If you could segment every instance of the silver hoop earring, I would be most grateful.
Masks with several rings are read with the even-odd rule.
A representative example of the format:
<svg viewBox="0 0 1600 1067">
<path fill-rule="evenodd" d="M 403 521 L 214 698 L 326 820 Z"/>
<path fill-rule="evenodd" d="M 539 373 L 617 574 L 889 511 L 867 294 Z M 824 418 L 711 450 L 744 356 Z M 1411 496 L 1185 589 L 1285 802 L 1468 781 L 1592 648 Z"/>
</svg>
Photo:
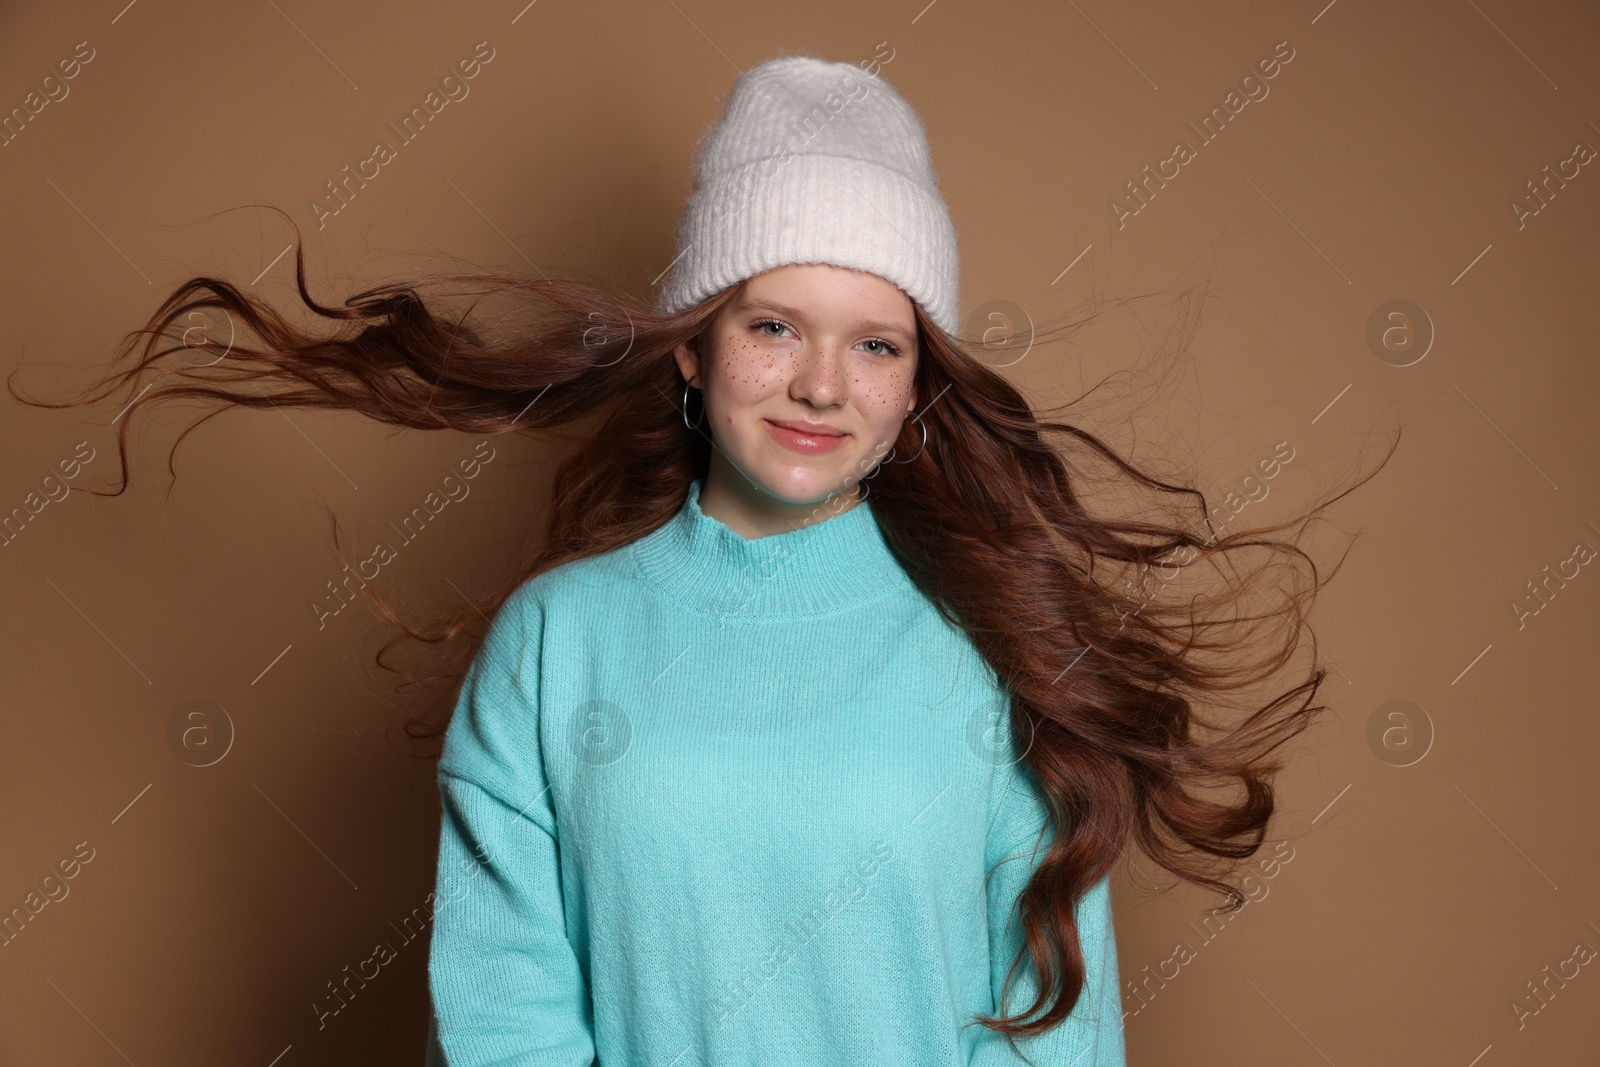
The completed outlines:
<svg viewBox="0 0 1600 1067">
<path fill-rule="evenodd" d="M 925 448 L 927 443 L 927 426 L 919 414 L 917 421 L 922 431 L 922 442 L 917 453 L 908 459 L 904 460 L 893 459 L 888 461 L 897 464 L 910 463 L 920 456 Z"/>
<path fill-rule="evenodd" d="M 688 394 L 691 387 L 689 382 L 685 381 L 684 390 L 681 405 L 681 410 L 683 421 L 686 427 L 692 430 L 698 430 L 704 417 L 704 403 L 702 395 L 702 414 L 692 425 L 687 418 L 687 410 Z"/>
</svg>

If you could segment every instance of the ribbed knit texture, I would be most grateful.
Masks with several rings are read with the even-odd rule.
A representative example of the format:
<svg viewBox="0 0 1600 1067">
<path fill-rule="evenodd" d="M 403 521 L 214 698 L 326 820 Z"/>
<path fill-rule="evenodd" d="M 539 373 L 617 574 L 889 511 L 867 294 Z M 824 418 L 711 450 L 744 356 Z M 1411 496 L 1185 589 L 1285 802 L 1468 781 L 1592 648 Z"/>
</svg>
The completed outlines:
<svg viewBox="0 0 1600 1067">
<path fill-rule="evenodd" d="M 1002 689 L 972 643 L 918 591 L 895 559 L 867 502 L 791 532 L 748 540 L 700 510 L 698 480 L 673 520 L 629 546 L 547 571 L 521 586 L 496 615 L 461 692 L 438 769 L 443 815 L 428 972 L 439 1040 L 450 1067 L 695 1067 L 909 1067 L 1020 1064 L 1003 1038 L 971 1021 L 975 1012 L 991 1012 L 1022 933 L 1011 907 L 1041 853 L 1048 821 L 1036 781 L 1009 734 Z M 1039 1067 L 1123 1067 L 1125 1061 L 1109 882 L 1102 878 L 1077 907 L 1089 984 L 1067 1023 L 1018 1045 Z M 1023 1009 L 1037 986 L 1027 958 L 1006 1007 Z"/>
<path fill-rule="evenodd" d="M 788 264 L 824 263 L 870 272 L 888 279 L 914 299 L 945 332 L 958 332 L 959 266 L 956 230 L 939 189 L 923 124 L 917 114 L 881 74 L 871 76 L 857 65 L 795 54 L 769 60 L 741 74 L 730 94 L 723 117 L 704 135 L 694 170 L 695 184 L 676 232 L 677 253 L 657 304 L 665 312 L 677 312 L 763 271 Z"/>
</svg>

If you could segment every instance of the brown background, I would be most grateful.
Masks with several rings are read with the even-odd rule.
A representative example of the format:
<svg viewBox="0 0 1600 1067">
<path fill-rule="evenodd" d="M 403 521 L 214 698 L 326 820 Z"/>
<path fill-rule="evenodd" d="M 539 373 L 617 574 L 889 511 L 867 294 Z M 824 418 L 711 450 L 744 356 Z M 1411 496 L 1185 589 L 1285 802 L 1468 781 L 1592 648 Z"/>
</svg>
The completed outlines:
<svg viewBox="0 0 1600 1067">
<path fill-rule="evenodd" d="M 1118 937 L 1131 1064 L 1592 1066 L 1600 1061 L 1600 963 L 1589 963 L 1520 1024 L 1512 1005 L 1584 944 L 1600 950 L 1595 639 L 1600 573 L 1578 563 L 1600 544 L 1593 309 L 1600 164 L 1588 164 L 1520 227 L 1508 202 L 1582 143 L 1600 147 L 1593 6 L 1507 3 L 1075 4 L 614 3 L 165 5 L 8 4 L 0 21 L 0 108 L 12 109 L 84 39 L 96 56 L 0 155 L 6 259 L 0 291 L 13 387 L 52 400 L 101 371 L 116 341 L 191 273 L 221 274 L 290 305 L 291 231 L 274 203 L 305 229 L 313 291 L 325 302 L 424 268 L 575 272 L 645 293 L 673 257 L 672 228 L 690 187 L 691 147 L 740 71 L 786 48 L 850 62 L 893 51 L 882 73 L 923 115 L 963 250 L 962 314 L 1001 299 L 1043 319 L 1090 294 L 1166 291 L 1208 270 L 1219 291 L 1164 402 L 1095 429 L 1139 459 L 1189 464 L 1215 504 L 1285 440 L 1296 454 L 1238 521 L 1278 520 L 1375 458 L 1403 424 L 1401 451 L 1316 540 L 1326 558 L 1363 533 L 1312 619 L 1329 672 L 1324 723 L 1297 741 L 1275 832 L 1294 854 L 1209 944 L 1195 930 L 1217 899 L 1189 888 L 1156 895 L 1131 867 L 1116 871 Z M 395 703 L 370 661 L 384 634 L 363 602 L 318 628 L 311 607 L 337 573 L 321 503 L 368 547 L 473 451 L 467 435 L 393 432 L 350 415 L 230 410 L 185 440 L 171 487 L 164 460 L 177 430 L 208 409 L 186 405 L 135 417 L 131 491 L 52 502 L 0 549 L 7 742 L 0 757 L 0 910 L 15 908 L 80 841 L 94 856 L 0 956 L 0 1062 L 9 1065 L 418 1063 L 424 1052 L 427 945 L 393 929 L 431 891 L 439 815 L 431 764 L 399 757 L 384 734 Z M 549 454 L 503 436 L 466 500 L 448 506 L 380 579 L 418 609 L 485 589 L 536 543 L 548 484 Z M 42 411 L 5 398 L 0 508 L 21 507 L 83 440 L 94 455 L 70 485 L 113 485 L 122 394 L 93 409 Z M 1135 362 L 1155 320 L 1117 309 L 1071 346 L 1040 348 L 1007 372 L 1044 404 Z M 422 134 L 319 231 L 309 203 L 481 40 L 496 55 Z M 169 742 L 168 723 L 192 699 L 224 708 L 236 736 L 211 767 L 187 766 Z M 1368 319 L 1395 298 L 1421 306 L 1437 334 L 1419 362 L 1368 346 Z M 1282 40 L 1295 55 L 1210 145 L 1188 130 Z M 1197 156 L 1121 229 L 1106 204 L 1183 137 Z M 320 1031 L 313 1004 L 385 938 L 399 955 Z M 1575 576 L 1519 627 L 1513 601 L 1582 545 Z M 1395 699 L 1417 706 L 1386 746 L 1369 742 L 1369 720 Z M 1173 977 L 1178 942 L 1195 951 Z"/>
</svg>

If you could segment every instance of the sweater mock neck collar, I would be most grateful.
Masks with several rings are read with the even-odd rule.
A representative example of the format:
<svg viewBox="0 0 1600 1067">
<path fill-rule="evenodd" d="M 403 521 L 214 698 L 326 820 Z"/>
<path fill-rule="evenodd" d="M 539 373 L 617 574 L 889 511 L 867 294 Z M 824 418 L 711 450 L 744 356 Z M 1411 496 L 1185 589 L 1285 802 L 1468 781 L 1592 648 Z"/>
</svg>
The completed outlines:
<svg viewBox="0 0 1600 1067">
<path fill-rule="evenodd" d="M 634 561 L 644 577 L 692 609 L 721 616 L 758 617 L 803 617 L 833 612 L 916 588 L 893 554 L 866 499 L 837 515 L 825 504 L 817 504 L 816 518 L 797 529 L 748 540 L 719 520 L 704 513 L 699 504 L 703 478 L 693 479 L 682 507 L 671 520 L 632 544 Z"/>
</svg>

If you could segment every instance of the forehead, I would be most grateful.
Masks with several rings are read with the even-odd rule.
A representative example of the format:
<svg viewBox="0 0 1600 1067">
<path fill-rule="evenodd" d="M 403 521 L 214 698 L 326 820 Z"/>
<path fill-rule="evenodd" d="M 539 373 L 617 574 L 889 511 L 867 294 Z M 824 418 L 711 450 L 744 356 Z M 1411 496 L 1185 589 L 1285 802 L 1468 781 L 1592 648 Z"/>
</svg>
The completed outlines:
<svg viewBox="0 0 1600 1067">
<path fill-rule="evenodd" d="M 746 289 L 726 307 L 734 315 L 762 312 L 774 313 L 803 325 L 816 326 L 832 325 L 842 329 L 861 329 L 898 334 L 908 342 L 916 339 L 916 323 L 910 300 L 900 293 L 900 300 L 865 300 L 835 293 L 778 293 L 771 289 Z"/>
</svg>

